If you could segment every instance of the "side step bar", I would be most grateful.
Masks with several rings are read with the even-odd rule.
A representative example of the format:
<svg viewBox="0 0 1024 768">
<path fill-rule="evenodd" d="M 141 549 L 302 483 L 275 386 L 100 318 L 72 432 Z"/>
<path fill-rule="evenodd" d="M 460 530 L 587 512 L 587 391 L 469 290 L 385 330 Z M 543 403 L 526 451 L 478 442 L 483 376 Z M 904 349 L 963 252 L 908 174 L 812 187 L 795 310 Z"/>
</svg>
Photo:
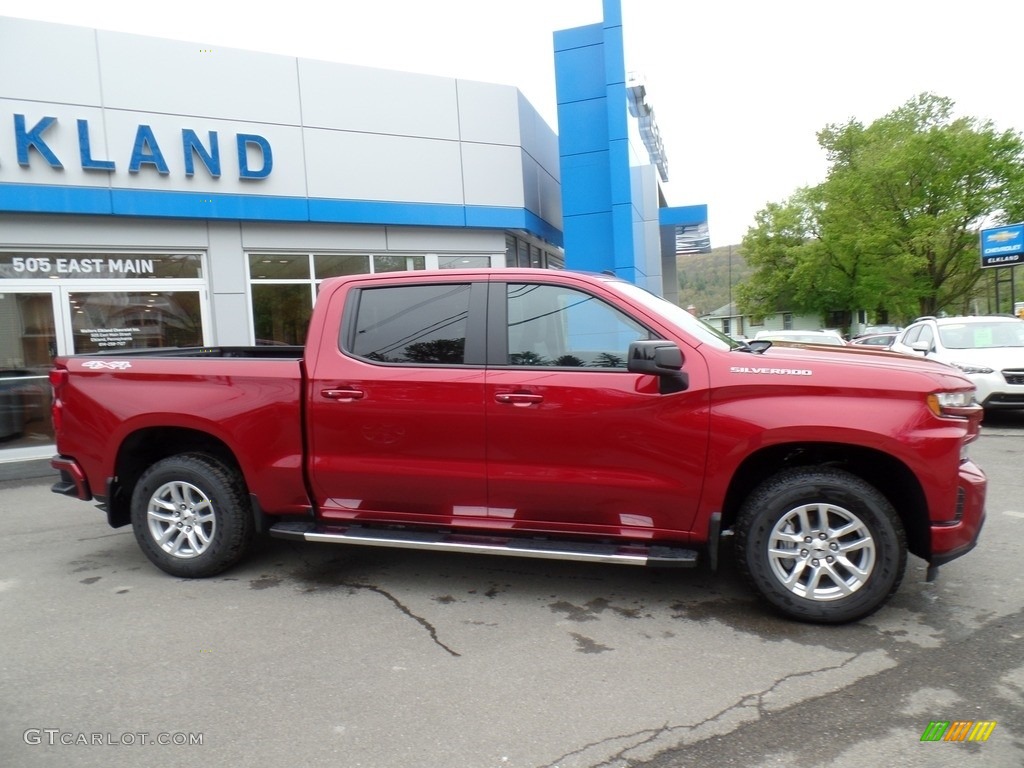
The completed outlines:
<svg viewBox="0 0 1024 768">
<path fill-rule="evenodd" d="M 306 541 L 471 553 L 663 567 L 692 567 L 697 564 L 698 553 L 692 550 L 662 545 L 595 543 L 509 536 L 486 535 L 447 531 L 426 531 L 373 528 L 355 525 L 333 524 L 328 525 L 301 521 L 288 521 L 274 524 L 268 531 L 272 537 Z"/>
</svg>

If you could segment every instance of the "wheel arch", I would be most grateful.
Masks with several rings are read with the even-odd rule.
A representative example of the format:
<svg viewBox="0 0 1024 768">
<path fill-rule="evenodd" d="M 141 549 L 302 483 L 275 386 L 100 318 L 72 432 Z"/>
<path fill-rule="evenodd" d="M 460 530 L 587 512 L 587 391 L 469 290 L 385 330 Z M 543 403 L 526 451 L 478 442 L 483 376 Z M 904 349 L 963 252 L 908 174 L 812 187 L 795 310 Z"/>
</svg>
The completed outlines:
<svg viewBox="0 0 1024 768">
<path fill-rule="evenodd" d="M 733 526 L 745 498 L 766 480 L 784 469 L 795 467 L 837 467 L 859 477 L 878 489 L 888 500 L 899 516 L 906 532 L 908 551 L 924 559 L 930 558 L 930 540 L 928 508 L 924 491 L 917 477 L 906 464 L 889 454 L 870 448 L 845 444 L 820 443 L 797 443 L 768 446 L 748 456 L 739 466 L 733 476 L 726 493 L 722 513 L 722 530 Z"/>
<path fill-rule="evenodd" d="M 188 428 L 174 427 L 148 427 L 137 430 L 126 437 L 119 447 L 115 462 L 114 475 L 108 482 L 107 508 L 108 520 L 112 528 L 130 524 L 130 510 L 132 494 L 139 478 L 146 469 L 162 459 L 184 453 L 202 454 L 213 458 L 236 473 L 244 480 L 238 460 L 228 445 L 218 438 L 208 433 Z"/>
</svg>

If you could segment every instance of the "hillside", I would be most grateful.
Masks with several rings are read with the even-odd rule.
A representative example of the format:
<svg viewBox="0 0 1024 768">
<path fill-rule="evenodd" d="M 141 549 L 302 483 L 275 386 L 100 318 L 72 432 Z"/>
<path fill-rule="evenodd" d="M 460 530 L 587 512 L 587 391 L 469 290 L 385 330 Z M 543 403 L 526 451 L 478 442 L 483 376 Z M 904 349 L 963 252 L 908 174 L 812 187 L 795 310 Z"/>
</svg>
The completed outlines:
<svg viewBox="0 0 1024 768">
<path fill-rule="evenodd" d="M 739 245 L 716 247 L 709 254 L 688 254 L 677 257 L 680 287 L 679 304 L 685 308 L 691 305 L 696 306 L 698 315 L 708 314 L 730 303 L 730 272 L 732 289 L 751 275 L 753 270 L 748 267 L 740 253 Z"/>
</svg>

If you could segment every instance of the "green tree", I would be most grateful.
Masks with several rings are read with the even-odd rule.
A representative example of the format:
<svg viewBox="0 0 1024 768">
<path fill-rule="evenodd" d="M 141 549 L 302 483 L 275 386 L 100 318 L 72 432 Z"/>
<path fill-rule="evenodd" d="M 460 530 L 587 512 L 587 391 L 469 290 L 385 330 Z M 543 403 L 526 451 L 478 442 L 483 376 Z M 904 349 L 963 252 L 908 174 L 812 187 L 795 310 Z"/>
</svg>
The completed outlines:
<svg viewBox="0 0 1024 768">
<path fill-rule="evenodd" d="M 818 144 L 826 151 L 830 169 L 823 184 L 799 190 L 789 199 L 760 211 L 743 241 L 743 255 L 755 270 L 753 278 L 736 291 L 743 311 L 764 315 L 781 309 L 824 315 L 827 311 L 884 310 L 899 318 L 964 309 L 979 280 L 978 229 L 1006 222 L 1024 210 L 1024 140 L 1014 131 L 997 131 L 991 122 L 953 115 L 952 100 L 924 93 L 866 127 L 855 119 L 843 125 L 829 125 L 818 134 Z"/>
</svg>

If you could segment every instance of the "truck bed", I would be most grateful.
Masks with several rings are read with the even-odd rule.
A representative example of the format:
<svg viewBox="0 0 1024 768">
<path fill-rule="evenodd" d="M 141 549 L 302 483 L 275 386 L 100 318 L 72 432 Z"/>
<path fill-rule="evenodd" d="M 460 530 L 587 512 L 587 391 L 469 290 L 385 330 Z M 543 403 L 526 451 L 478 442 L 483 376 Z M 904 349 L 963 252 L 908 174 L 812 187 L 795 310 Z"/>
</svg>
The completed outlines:
<svg viewBox="0 0 1024 768">
<path fill-rule="evenodd" d="M 108 357 L 112 356 L 123 357 L 175 357 L 232 358 L 281 359 L 301 359 L 304 354 L 304 347 L 287 345 L 260 345 L 256 346 L 180 347 L 168 347 L 141 349 L 106 350 L 99 352 L 75 355 L 69 357 Z"/>
</svg>

